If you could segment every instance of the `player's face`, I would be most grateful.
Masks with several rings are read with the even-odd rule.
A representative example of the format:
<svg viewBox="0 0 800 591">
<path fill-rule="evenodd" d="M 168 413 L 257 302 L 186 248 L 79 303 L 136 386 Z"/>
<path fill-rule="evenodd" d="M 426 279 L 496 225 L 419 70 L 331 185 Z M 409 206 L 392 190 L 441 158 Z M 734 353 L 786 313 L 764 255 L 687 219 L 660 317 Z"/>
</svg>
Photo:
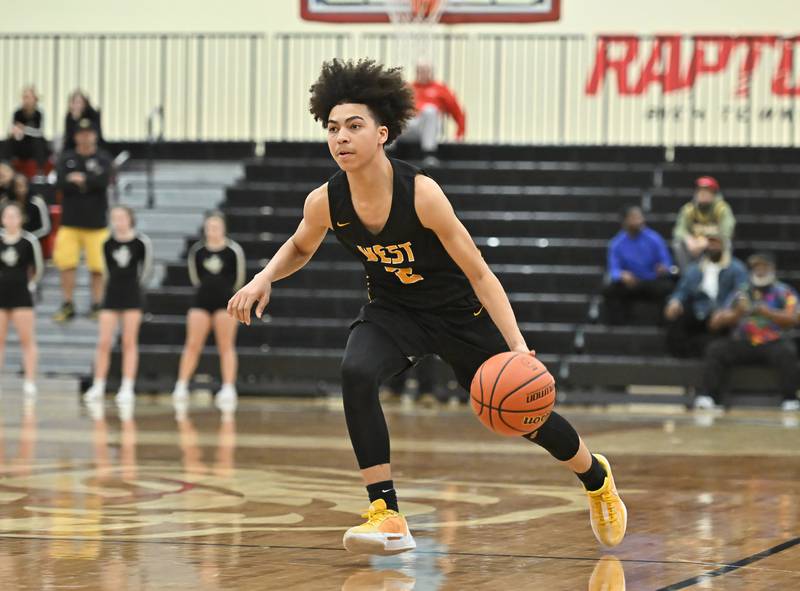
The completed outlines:
<svg viewBox="0 0 800 591">
<path fill-rule="evenodd" d="M 14 234 L 20 230 L 22 223 L 22 217 L 19 208 L 15 206 L 6 206 L 2 212 L 2 218 L 0 218 L 0 222 L 2 222 L 2 227 L 7 231 Z"/>
<path fill-rule="evenodd" d="M 115 234 L 127 234 L 131 229 L 131 222 L 130 217 L 127 211 L 121 208 L 115 208 L 111 210 L 110 218 L 112 229 Z"/>
<path fill-rule="evenodd" d="M 331 154 L 342 170 L 349 171 L 356 170 L 372 160 L 378 150 L 381 150 L 388 136 L 388 129 L 384 126 L 378 124 L 366 105 L 346 103 L 334 106 L 329 115 L 327 125 L 327 134 L 328 146 Z"/>
</svg>

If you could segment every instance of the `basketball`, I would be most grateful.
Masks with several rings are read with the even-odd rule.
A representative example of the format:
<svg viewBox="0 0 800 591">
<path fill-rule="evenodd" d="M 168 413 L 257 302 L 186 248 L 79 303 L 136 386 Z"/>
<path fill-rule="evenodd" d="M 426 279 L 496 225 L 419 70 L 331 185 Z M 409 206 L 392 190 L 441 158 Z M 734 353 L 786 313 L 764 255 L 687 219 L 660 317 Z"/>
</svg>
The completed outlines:
<svg viewBox="0 0 800 591">
<path fill-rule="evenodd" d="M 555 380 L 541 361 L 531 355 L 514 352 L 504 352 L 491 357 L 483 363 L 476 373 L 472 381 L 470 391 L 472 409 L 483 425 L 497 434 L 508 436 L 519 436 L 536 430 L 545 423 L 551 412 L 555 402 Z"/>
</svg>

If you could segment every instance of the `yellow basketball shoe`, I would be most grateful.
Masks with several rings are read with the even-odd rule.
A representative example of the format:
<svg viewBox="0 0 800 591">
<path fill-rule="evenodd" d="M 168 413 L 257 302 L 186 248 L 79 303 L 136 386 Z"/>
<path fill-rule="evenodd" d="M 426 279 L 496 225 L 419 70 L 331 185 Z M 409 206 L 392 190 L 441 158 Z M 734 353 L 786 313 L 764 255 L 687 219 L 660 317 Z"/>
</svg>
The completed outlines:
<svg viewBox="0 0 800 591">
<path fill-rule="evenodd" d="M 364 524 L 350 528 L 343 536 L 343 544 L 346 550 L 359 554 L 392 555 L 407 551 L 416 548 L 416 544 L 409 530 L 405 517 L 398 512 L 388 509 L 383 499 L 377 499 L 371 503 L 367 512 L 361 516 L 367 520 Z"/>
<path fill-rule="evenodd" d="M 606 471 L 606 477 L 602 487 L 596 491 L 587 491 L 590 509 L 590 523 L 595 536 L 602 545 L 609 547 L 617 546 L 624 539 L 627 523 L 627 510 L 617 491 L 609 462 L 602 454 L 593 454 Z"/>
</svg>

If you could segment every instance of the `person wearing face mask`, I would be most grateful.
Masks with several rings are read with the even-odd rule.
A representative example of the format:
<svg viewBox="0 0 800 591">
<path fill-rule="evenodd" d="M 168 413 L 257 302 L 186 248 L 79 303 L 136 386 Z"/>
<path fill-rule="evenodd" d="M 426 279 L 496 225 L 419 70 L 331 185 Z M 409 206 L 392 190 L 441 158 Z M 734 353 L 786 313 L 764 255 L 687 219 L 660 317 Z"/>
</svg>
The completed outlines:
<svg viewBox="0 0 800 591">
<path fill-rule="evenodd" d="M 743 262 L 731 255 L 729 243 L 724 241 L 719 232 L 713 231 L 707 234 L 707 246 L 701 259 L 696 263 L 692 263 L 682 276 L 675 290 L 671 295 L 665 308 L 664 315 L 667 322 L 667 347 L 671 355 L 678 357 L 701 357 L 711 336 L 708 325 L 711 316 L 731 295 L 737 289 L 747 281 L 747 269 Z"/>
<path fill-rule="evenodd" d="M 608 321 L 612 324 L 624 324 L 632 319 L 632 304 L 637 301 L 645 301 L 654 303 L 661 307 L 666 297 L 674 287 L 670 270 L 672 261 L 666 242 L 658 233 L 647 227 L 642 209 L 638 206 L 627 206 L 622 213 L 622 230 L 610 241 L 608 249 L 608 283 L 604 290 L 604 297 Z"/>
<path fill-rule="evenodd" d="M 735 218 L 729 205 L 723 198 L 718 181 L 709 175 L 696 179 L 694 199 L 682 206 L 673 230 L 673 250 L 679 267 L 683 270 L 701 257 L 707 246 L 707 235 L 711 232 L 718 233 L 726 243 L 732 242 L 735 226 Z"/>
<path fill-rule="evenodd" d="M 769 253 L 759 253 L 748 257 L 749 280 L 729 297 L 722 309 L 712 315 L 710 323 L 711 330 L 733 329 L 731 336 L 714 342 L 706 349 L 704 384 L 707 394 L 696 398 L 694 407 L 703 409 L 718 406 L 726 392 L 731 368 L 746 364 L 769 365 L 778 371 L 780 388 L 783 397 L 782 410 L 789 412 L 800 410 L 800 403 L 796 396 L 798 386 L 797 351 L 795 344 L 789 337 L 789 331 L 797 324 L 798 296 L 793 288 L 776 280 L 775 258 Z"/>
</svg>

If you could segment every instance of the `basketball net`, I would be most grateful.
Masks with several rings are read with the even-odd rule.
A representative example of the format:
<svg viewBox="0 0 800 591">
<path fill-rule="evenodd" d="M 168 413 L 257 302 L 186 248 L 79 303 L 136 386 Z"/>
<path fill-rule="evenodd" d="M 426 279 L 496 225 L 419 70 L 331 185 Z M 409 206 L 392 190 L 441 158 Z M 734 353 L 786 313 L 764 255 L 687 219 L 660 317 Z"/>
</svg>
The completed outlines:
<svg viewBox="0 0 800 591">
<path fill-rule="evenodd" d="M 403 65 L 407 68 L 412 68 L 419 62 L 433 63 L 434 54 L 433 39 L 436 26 L 439 22 L 449 0 L 387 0 L 387 8 L 390 19 L 395 30 L 399 56 Z"/>
</svg>

